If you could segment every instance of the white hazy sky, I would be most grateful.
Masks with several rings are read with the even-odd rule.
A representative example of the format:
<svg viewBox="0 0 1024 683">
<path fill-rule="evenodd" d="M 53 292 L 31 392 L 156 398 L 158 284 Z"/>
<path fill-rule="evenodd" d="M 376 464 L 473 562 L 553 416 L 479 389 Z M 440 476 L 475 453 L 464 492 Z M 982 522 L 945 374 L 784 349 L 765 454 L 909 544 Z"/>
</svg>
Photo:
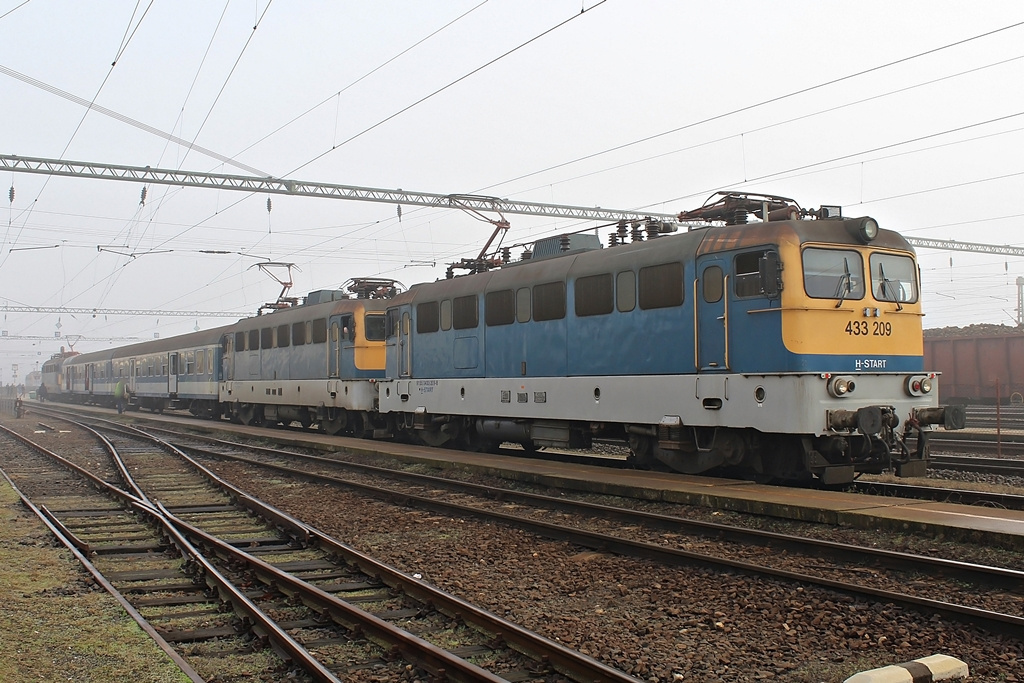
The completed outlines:
<svg viewBox="0 0 1024 683">
<path fill-rule="evenodd" d="M 485 194 L 528 201 L 674 212 L 697 207 L 716 189 L 741 189 L 793 197 L 806 207 L 840 203 L 846 215 L 868 215 L 909 236 L 1022 245 L 1024 167 L 1024 4 L 1018 1 L 799 0 L 706 2 L 623 0 L 288 1 L 0 0 L 0 154 L 241 174 L 239 164 L 276 177 L 426 192 Z M 445 264 L 478 253 L 491 227 L 459 212 L 406 207 L 399 222 L 395 205 L 276 196 L 268 213 L 267 195 L 152 185 L 142 206 L 137 183 L 17 174 L 2 179 L 16 193 L 0 217 L 0 305 L 196 311 L 251 311 L 278 296 L 281 286 L 253 266 L 261 258 L 296 264 L 292 294 L 337 287 L 353 276 L 394 277 L 407 285 L 443 276 Z M 927 327 L 1015 322 L 1016 278 L 1024 276 L 1024 258 L 920 250 Z M 84 352 L 122 343 L 105 338 L 166 336 L 231 322 L 226 318 L 1 313 L 0 381 L 11 382 L 14 362 L 22 375 L 61 347 L 54 334 L 85 336 L 75 348 Z M 585 226 L 570 221 L 512 215 L 508 245 Z M 196 144 L 200 151 L 167 140 L 170 135 Z"/>
</svg>

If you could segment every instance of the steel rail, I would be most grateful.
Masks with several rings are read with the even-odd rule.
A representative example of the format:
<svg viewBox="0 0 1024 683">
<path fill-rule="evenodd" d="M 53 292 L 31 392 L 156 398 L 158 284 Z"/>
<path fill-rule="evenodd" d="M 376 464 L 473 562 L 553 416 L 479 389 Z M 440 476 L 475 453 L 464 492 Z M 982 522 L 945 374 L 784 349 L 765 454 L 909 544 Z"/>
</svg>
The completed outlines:
<svg viewBox="0 0 1024 683">
<path fill-rule="evenodd" d="M 677 531 L 681 529 L 710 538 L 721 538 L 766 546 L 791 548 L 806 553 L 832 557 L 841 555 L 862 561 L 867 558 L 880 565 L 892 568 L 919 570 L 957 576 L 979 582 L 993 582 L 1019 589 L 1024 583 L 1024 571 L 899 552 L 797 536 L 598 504 L 477 484 L 412 472 L 394 470 L 361 463 L 356 463 L 258 446 L 250 446 L 207 437 L 201 438 L 223 444 L 285 458 L 293 459 L 441 488 L 446 488 L 487 498 L 567 510 L 624 522 L 628 524 L 639 524 Z M 269 467 L 298 477 L 309 478 L 318 476 L 305 470 L 266 463 L 241 456 L 221 453 L 178 443 L 177 447 L 213 457 L 230 459 Z"/>
<path fill-rule="evenodd" d="M 864 598 L 871 598 L 913 608 L 929 614 L 937 612 L 954 619 L 975 623 L 995 632 L 1010 632 L 1018 636 L 1024 635 L 1024 617 L 986 610 L 864 586 L 858 586 L 835 580 L 721 557 L 681 550 L 563 526 L 458 504 L 440 501 L 422 496 L 364 484 L 334 477 L 315 475 L 305 471 L 252 461 L 256 465 L 265 466 L 278 471 L 287 471 L 295 476 L 343 485 L 380 498 L 405 505 L 412 505 L 444 515 L 458 515 L 506 524 L 515 528 L 522 528 L 546 537 L 621 555 L 653 560 L 672 565 L 712 565 L 739 571 L 756 576 L 766 576 L 820 586 Z"/>
</svg>

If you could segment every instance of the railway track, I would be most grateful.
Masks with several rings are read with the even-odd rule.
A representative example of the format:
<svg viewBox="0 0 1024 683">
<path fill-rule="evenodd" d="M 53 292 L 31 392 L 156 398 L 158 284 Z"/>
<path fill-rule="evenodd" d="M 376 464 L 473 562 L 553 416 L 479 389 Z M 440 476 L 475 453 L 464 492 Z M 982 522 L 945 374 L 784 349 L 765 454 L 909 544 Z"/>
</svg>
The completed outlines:
<svg viewBox="0 0 1024 683">
<path fill-rule="evenodd" d="M 196 445 L 196 436 L 176 437 L 177 445 L 198 457 L 234 461 L 247 467 L 258 466 L 296 479 L 356 489 L 363 494 L 457 518 L 477 518 L 586 547 L 673 565 L 706 566 L 820 586 L 875 601 L 881 601 L 982 625 L 993 632 L 1023 634 L 1021 582 L 1024 572 L 882 550 L 690 520 L 683 517 L 649 513 L 570 500 L 563 496 L 546 496 L 404 472 L 275 449 L 259 448 L 205 437 L 206 446 Z M 954 579 L 927 597 L 893 589 L 917 584 L 921 577 L 938 575 Z M 1009 597 L 1004 611 L 980 607 L 971 591 L 977 591 L 982 602 Z M 691 538 L 708 545 L 709 552 L 690 551 Z M 552 521 L 554 510 L 571 517 L 565 524 Z M 579 520 L 593 520 L 594 529 L 584 528 Z M 793 570 L 793 566 L 814 567 L 814 572 Z M 240 449 L 255 455 L 238 455 Z M 507 512 L 509 506 L 517 510 L 514 515 Z M 951 601 L 953 594 L 964 602 Z M 964 582 L 973 587 L 964 592 Z"/>
<path fill-rule="evenodd" d="M 635 681 L 631 677 L 487 613 L 375 561 L 236 490 L 178 452 L 167 452 L 158 443 L 142 441 L 141 435 L 115 427 L 102 436 L 125 486 L 123 490 L 36 445 L 32 465 L 13 477 L 40 487 L 48 480 L 65 484 L 67 477 L 56 474 L 55 460 L 119 500 L 116 507 L 77 503 L 52 517 L 88 553 L 97 553 L 108 546 L 80 540 L 97 535 L 92 516 L 117 517 L 117 538 L 140 536 L 140 543 L 116 546 L 133 555 L 168 551 L 161 537 L 143 535 L 138 522 L 120 519 L 135 509 L 161 523 L 165 533 L 180 539 L 177 554 L 158 566 L 114 572 L 122 593 L 134 596 L 159 593 L 138 599 L 140 608 L 164 607 L 159 616 L 164 640 L 174 644 L 191 643 L 182 656 L 209 656 L 195 643 L 216 643 L 215 649 L 238 654 L 251 642 L 269 646 L 283 656 L 283 665 L 299 668 L 313 680 L 335 681 L 358 669 L 392 670 L 396 678 L 416 669 L 435 680 L 472 681 L 544 680 Z M 234 617 L 217 616 L 217 600 L 210 600 L 199 580 L 200 575 L 221 602 L 232 604 Z M 454 643 L 449 652 L 415 635 L 413 631 Z M 216 625 L 198 629 L 180 625 L 196 619 L 217 621 Z M 104 478 L 111 479 L 111 466 L 99 466 Z M 470 662 L 470 658 L 486 662 L 493 672 Z M 233 589 L 240 583 L 249 590 Z"/>
</svg>

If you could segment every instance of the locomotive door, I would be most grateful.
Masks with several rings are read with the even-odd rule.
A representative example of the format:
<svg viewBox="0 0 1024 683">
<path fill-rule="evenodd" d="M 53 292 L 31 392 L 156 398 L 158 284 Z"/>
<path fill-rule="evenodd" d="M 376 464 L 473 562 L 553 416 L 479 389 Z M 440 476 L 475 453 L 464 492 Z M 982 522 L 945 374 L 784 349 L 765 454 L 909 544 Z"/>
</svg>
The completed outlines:
<svg viewBox="0 0 1024 683">
<path fill-rule="evenodd" d="M 411 340 L 410 336 L 411 324 L 409 309 L 403 310 L 399 324 L 398 339 L 400 377 L 407 377 L 411 376 Z"/>
<path fill-rule="evenodd" d="M 336 318 L 332 318 L 330 327 L 329 362 L 329 377 L 334 378 L 339 377 L 340 355 L 341 351 L 340 330 L 340 319 Z"/>
<path fill-rule="evenodd" d="M 698 260 L 698 279 L 695 287 L 696 327 L 695 336 L 697 343 L 696 361 L 698 372 L 711 372 L 728 370 L 728 288 L 729 278 L 727 274 L 728 261 L 712 255 Z"/>
<path fill-rule="evenodd" d="M 168 354 L 168 374 L 167 378 L 168 384 L 168 392 L 172 394 L 176 393 L 178 389 L 178 376 L 179 354 L 176 352 Z"/>
</svg>

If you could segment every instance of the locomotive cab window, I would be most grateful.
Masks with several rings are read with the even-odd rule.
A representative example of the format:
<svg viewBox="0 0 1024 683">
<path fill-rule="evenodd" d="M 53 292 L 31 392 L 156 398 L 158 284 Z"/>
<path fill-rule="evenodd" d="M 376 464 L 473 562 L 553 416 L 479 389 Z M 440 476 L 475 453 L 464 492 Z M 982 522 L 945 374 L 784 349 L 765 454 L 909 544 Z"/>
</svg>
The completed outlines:
<svg viewBox="0 0 1024 683">
<path fill-rule="evenodd" d="M 364 316 L 365 336 L 366 340 L 371 341 L 384 341 L 386 334 L 386 327 L 385 316 L 382 314 L 367 314 Z"/>
<path fill-rule="evenodd" d="M 806 248 L 802 256 L 805 291 L 809 297 L 816 298 L 845 300 L 849 299 L 858 300 L 863 298 L 865 293 L 862 256 L 858 251 L 814 248 Z"/>
<path fill-rule="evenodd" d="M 871 278 L 871 289 L 876 300 L 903 303 L 915 303 L 918 298 L 916 282 L 916 271 L 914 261 L 909 257 L 875 252 L 871 254 L 869 259 Z"/>
<path fill-rule="evenodd" d="M 757 250 L 736 255 L 734 262 L 735 283 L 734 288 L 736 297 L 741 298 L 760 297 L 765 296 L 761 286 L 760 265 L 761 259 L 767 254 L 769 250 Z"/>
</svg>

